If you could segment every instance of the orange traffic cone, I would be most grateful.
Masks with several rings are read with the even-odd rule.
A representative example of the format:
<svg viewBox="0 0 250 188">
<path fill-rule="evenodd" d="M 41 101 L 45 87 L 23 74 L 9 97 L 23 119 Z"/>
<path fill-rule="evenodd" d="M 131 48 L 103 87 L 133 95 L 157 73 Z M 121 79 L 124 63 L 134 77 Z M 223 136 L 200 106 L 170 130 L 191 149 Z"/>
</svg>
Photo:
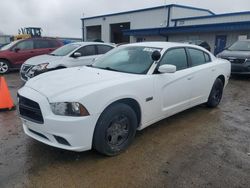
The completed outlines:
<svg viewBox="0 0 250 188">
<path fill-rule="evenodd" d="M 15 105 L 14 107 L 13 101 L 11 97 L 10 93 L 8 89 L 7 82 L 6 84 L 5 78 L 0 76 L 0 110 L 10 110 L 14 109 Z"/>
</svg>

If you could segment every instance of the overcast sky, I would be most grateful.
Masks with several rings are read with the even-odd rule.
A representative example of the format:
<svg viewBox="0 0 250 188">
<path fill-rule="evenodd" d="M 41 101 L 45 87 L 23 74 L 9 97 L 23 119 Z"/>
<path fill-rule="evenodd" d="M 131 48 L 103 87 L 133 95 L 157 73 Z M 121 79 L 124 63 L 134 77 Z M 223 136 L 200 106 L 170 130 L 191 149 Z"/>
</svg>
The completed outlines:
<svg viewBox="0 0 250 188">
<path fill-rule="evenodd" d="M 192 6 L 209 9 L 217 14 L 218 13 L 250 11 L 250 0 L 122 0 L 51 0 L 1 0 L 0 9 L 0 31 L 6 34 L 17 34 L 18 28 L 31 26 L 42 27 L 44 32 L 43 34 L 47 36 L 76 37 L 81 37 L 81 23 L 80 19 L 83 15 L 86 17 L 111 13 L 157 6 L 167 4 L 176 4 Z"/>
</svg>

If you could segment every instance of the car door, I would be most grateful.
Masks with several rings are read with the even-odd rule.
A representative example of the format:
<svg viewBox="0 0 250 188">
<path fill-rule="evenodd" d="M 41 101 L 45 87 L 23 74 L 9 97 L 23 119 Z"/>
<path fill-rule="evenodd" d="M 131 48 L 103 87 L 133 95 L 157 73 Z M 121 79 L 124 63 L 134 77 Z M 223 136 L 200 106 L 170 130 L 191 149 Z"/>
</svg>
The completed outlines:
<svg viewBox="0 0 250 188">
<path fill-rule="evenodd" d="M 21 41 L 14 46 L 11 50 L 11 58 L 10 56 L 11 61 L 14 65 L 16 67 L 21 67 L 21 66 L 24 62 L 25 61 L 30 58 L 34 56 L 34 44 L 32 40 L 23 40 L 25 41 Z"/>
<path fill-rule="evenodd" d="M 188 57 L 185 48 L 174 48 L 168 50 L 164 55 L 161 60 L 158 66 L 165 64 L 171 64 L 177 66 L 177 71 L 174 73 L 166 73 L 162 74 L 157 72 L 155 76 L 156 95 L 158 99 L 158 105 L 161 112 L 161 116 L 166 117 L 188 108 L 191 95 L 191 91 L 192 83 L 190 79 L 190 75 L 192 74 L 192 69 L 189 68 Z"/>
<path fill-rule="evenodd" d="M 73 57 L 73 53 L 71 56 L 69 60 L 70 62 L 66 65 L 68 65 L 68 67 L 80 66 L 89 65 L 93 63 L 95 58 L 97 57 L 97 50 L 96 45 L 89 45 L 82 47 L 75 51 L 74 53 L 78 52 L 79 53 L 82 55 L 79 57 Z"/>
<path fill-rule="evenodd" d="M 191 61 L 192 71 L 192 75 L 190 78 L 192 82 L 191 103 L 192 106 L 194 106 L 201 103 L 206 102 L 207 99 L 214 81 L 214 79 L 216 72 L 216 66 L 212 61 L 211 63 L 211 58 L 209 54 L 201 50 L 194 48 L 187 48 L 187 51 Z"/>
</svg>

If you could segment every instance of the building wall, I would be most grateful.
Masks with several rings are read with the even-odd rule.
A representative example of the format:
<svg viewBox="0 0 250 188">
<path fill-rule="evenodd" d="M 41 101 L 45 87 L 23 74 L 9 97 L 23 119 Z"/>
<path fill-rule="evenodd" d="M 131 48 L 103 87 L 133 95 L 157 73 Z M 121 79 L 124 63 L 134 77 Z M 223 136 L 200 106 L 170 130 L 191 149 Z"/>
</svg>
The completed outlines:
<svg viewBox="0 0 250 188">
<path fill-rule="evenodd" d="M 250 13 L 248 14 L 241 15 L 227 16 L 213 17 L 209 18 L 195 19 L 188 20 L 190 19 L 185 20 L 185 19 L 177 21 L 177 26 L 181 26 L 196 25 L 210 24 L 223 23 L 234 22 L 238 22 L 249 21 L 250 19 Z M 196 14 L 195 15 L 196 17 Z"/>
<path fill-rule="evenodd" d="M 206 11 L 190 9 L 179 7 L 172 7 L 171 10 L 171 16 L 170 20 L 172 19 L 176 19 L 186 17 L 193 17 L 194 15 L 197 16 L 207 16 L 212 14 Z M 174 26 L 175 24 L 175 22 L 171 21 L 170 24 L 170 26 Z"/>
<path fill-rule="evenodd" d="M 91 18 L 87 18 L 83 20 L 85 29 L 84 30 L 84 35 L 86 38 L 86 27 L 90 26 L 94 26 L 101 25 L 102 30 L 101 31 L 102 40 L 105 42 L 110 42 L 110 24 L 120 23 L 125 22 L 131 22 L 130 29 L 136 29 L 155 28 L 166 27 L 169 19 L 169 26 L 174 26 L 175 22 L 171 22 L 171 19 L 175 18 L 186 17 L 190 17 L 194 15 L 198 16 L 202 16 L 211 15 L 208 11 L 202 10 L 190 9 L 190 8 L 170 6 L 171 8 L 168 6 L 165 7 L 148 10 L 129 13 L 119 14 L 108 16 L 103 15 L 105 16 Z M 170 8 L 170 17 L 168 20 L 168 12 Z M 131 42 L 135 41 L 132 38 Z"/>
<path fill-rule="evenodd" d="M 12 37 L 8 35 L 0 35 L 0 45 L 3 44 L 10 43 L 11 42 L 10 38 Z"/>
<path fill-rule="evenodd" d="M 159 9 L 148 10 L 141 12 L 136 12 L 111 16 L 94 18 L 90 19 L 86 19 L 84 20 L 84 24 L 85 28 L 94 25 L 101 25 L 102 30 L 101 34 L 102 36 L 102 40 L 105 42 L 110 42 L 110 24 L 120 23 L 125 22 L 131 22 L 130 29 L 141 29 L 155 27 L 166 27 L 167 21 L 168 11 L 169 10 L 165 8 L 161 8 Z M 84 36 L 86 36 L 86 28 L 85 32 Z"/>
</svg>

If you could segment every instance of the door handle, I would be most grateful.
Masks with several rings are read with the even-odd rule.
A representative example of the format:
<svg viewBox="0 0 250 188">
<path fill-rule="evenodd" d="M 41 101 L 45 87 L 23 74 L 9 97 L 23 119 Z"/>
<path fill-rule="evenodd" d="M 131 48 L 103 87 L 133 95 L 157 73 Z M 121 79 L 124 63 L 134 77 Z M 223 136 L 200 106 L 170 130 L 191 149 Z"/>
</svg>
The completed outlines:
<svg viewBox="0 0 250 188">
<path fill-rule="evenodd" d="M 214 72 L 216 69 L 214 68 L 210 71 Z"/>
<path fill-rule="evenodd" d="M 193 76 L 189 77 L 188 76 L 187 80 L 192 80 L 193 78 Z"/>
</svg>

